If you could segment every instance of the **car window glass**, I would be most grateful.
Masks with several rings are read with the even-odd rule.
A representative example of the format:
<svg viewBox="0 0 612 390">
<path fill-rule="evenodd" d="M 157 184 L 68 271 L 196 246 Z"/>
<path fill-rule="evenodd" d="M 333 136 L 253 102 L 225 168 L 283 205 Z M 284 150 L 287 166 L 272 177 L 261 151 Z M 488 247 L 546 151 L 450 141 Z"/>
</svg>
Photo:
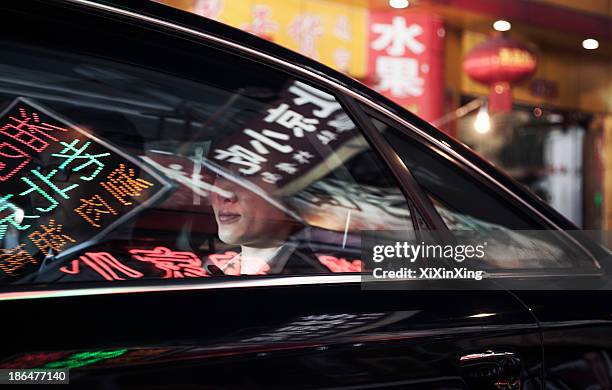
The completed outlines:
<svg viewBox="0 0 612 390">
<path fill-rule="evenodd" d="M 517 206 L 506 200 L 486 185 L 469 176 L 441 155 L 436 153 L 379 119 L 371 118 L 374 124 L 383 134 L 409 168 L 417 181 L 429 197 L 433 206 L 449 229 L 459 236 L 464 232 L 474 238 L 474 232 L 481 234 L 488 246 L 485 266 L 494 269 L 500 269 L 594 267 L 594 263 L 587 253 L 563 240 L 561 234 L 542 233 L 536 232 L 547 229 L 546 225 L 524 212 Z"/>
<path fill-rule="evenodd" d="M 91 56 L 42 48 L 30 43 L 0 42 L 1 87 L 0 92 L 0 193 L 1 283 L 20 283 L 168 279 L 233 275 L 302 274 L 360 271 L 360 231 L 386 229 L 412 230 L 411 211 L 392 176 L 333 95 L 309 84 L 287 77 L 280 72 L 211 48 L 200 47 L 197 81 Z M 177 55 L 176 60 L 194 59 Z"/>
</svg>

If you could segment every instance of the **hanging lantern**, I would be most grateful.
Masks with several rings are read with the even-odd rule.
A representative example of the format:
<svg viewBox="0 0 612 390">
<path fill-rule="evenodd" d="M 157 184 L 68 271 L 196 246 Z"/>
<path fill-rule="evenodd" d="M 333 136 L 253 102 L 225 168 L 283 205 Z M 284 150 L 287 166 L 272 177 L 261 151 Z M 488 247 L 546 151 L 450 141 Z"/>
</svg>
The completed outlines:
<svg viewBox="0 0 612 390">
<path fill-rule="evenodd" d="M 464 59 L 463 68 L 470 78 L 476 81 L 490 86 L 489 109 L 493 112 L 509 112 L 512 108 L 512 97 L 511 86 L 525 80 L 535 72 L 537 64 L 536 56 L 527 45 L 508 37 L 500 36 L 491 39 L 473 48 Z"/>
</svg>

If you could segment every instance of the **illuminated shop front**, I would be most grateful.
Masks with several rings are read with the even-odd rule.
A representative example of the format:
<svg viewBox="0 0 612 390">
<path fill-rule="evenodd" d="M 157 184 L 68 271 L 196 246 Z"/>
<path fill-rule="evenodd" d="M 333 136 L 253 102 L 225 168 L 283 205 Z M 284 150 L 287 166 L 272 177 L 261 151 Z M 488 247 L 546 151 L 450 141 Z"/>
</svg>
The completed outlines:
<svg viewBox="0 0 612 390">
<path fill-rule="evenodd" d="M 265 0 L 236 1 L 218 0 L 164 0 L 162 2 L 242 29 L 318 60 L 363 82 L 469 145 L 527 186 L 580 226 L 598 228 L 612 224 L 612 219 L 604 216 L 605 199 L 612 204 L 612 191 L 605 189 L 604 180 L 607 171 L 602 157 L 608 145 L 604 132 L 611 132 L 612 94 L 612 74 L 609 38 L 610 10 L 601 2 L 572 3 L 560 0 L 530 2 L 519 0 L 511 2 L 491 1 L 486 4 L 464 0 L 443 1 L 425 0 L 395 3 L 408 8 L 394 9 L 387 0 L 301 0 L 287 1 Z M 507 39 L 508 47 L 491 46 L 477 58 L 466 59 L 476 46 L 495 39 Z M 495 52 L 503 63 L 509 64 L 501 73 L 484 69 L 481 65 Z M 586 51 L 580 43 L 590 35 L 604 40 L 598 50 Z M 533 18 L 537 13 L 555 16 L 555 21 L 545 23 Z M 480 118 L 477 130 L 473 125 L 479 112 Z"/>
</svg>

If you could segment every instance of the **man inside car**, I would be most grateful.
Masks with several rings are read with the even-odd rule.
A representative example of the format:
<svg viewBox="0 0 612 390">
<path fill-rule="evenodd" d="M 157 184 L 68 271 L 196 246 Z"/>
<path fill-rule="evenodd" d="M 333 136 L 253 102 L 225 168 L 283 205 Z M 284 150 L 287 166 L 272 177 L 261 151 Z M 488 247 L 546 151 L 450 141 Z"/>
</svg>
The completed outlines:
<svg viewBox="0 0 612 390">
<path fill-rule="evenodd" d="M 235 256 L 222 262 L 211 260 L 206 267 L 211 275 L 255 275 L 287 273 L 314 273 L 329 272 L 317 259 L 315 254 L 296 239 L 305 229 L 304 224 L 299 222 L 288 206 L 279 199 L 269 195 L 270 188 L 265 191 L 242 178 L 236 172 L 232 173 L 215 174 L 213 185 L 221 191 L 211 192 L 210 198 L 218 229 L 219 239 L 226 244 L 237 247 Z"/>
</svg>

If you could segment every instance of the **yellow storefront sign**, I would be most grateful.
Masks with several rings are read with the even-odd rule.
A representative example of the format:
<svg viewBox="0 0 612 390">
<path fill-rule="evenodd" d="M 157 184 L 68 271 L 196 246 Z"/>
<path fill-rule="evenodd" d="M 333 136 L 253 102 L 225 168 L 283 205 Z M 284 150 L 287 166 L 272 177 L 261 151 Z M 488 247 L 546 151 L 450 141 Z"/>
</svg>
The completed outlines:
<svg viewBox="0 0 612 390">
<path fill-rule="evenodd" d="M 366 71 L 367 5 L 365 1 L 308 0 L 251 0 L 247 1 L 225 0 L 164 0 L 163 3 L 204 16 L 253 33 L 319 61 L 333 68 L 347 73 L 356 78 L 365 77 Z"/>
</svg>

